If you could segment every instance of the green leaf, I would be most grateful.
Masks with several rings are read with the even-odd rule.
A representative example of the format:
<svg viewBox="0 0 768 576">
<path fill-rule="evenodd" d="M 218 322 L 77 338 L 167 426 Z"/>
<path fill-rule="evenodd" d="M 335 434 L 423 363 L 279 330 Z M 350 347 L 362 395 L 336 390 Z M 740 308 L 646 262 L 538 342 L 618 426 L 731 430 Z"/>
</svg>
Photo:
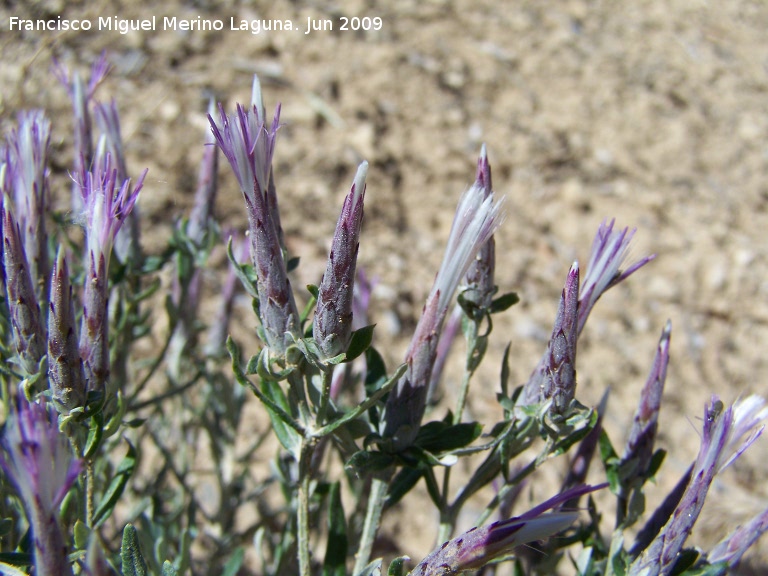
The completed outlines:
<svg viewBox="0 0 768 576">
<path fill-rule="evenodd" d="M 392 560 L 388 568 L 387 576 L 404 576 L 405 572 L 405 563 L 411 559 L 407 556 L 402 556 Z"/>
<path fill-rule="evenodd" d="M 137 530 L 132 524 L 127 524 L 124 529 L 120 555 L 122 563 L 122 572 L 123 576 L 144 576 L 148 575 L 148 571 L 146 563 L 141 553 Z"/>
<path fill-rule="evenodd" d="M 169 560 L 165 560 L 162 566 L 162 576 L 177 576 L 178 572 L 174 566 Z"/>
<path fill-rule="evenodd" d="M 340 492 L 340 482 L 336 482 L 331 485 L 328 501 L 328 539 L 322 572 L 322 576 L 346 576 L 346 560 L 348 549 L 348 542 L 346 522 Z"/>
<path fill-rule="evenodd" d="M 352 332 L 350 344 L 346 352 L 346 357 L 345 361 L 349 362 L 355 359 L 368 349 L 372 342 L 375 324 L 370 325 Z"/>
<path fill-rule="evenodd" d="M 7 570 L 4 566 L 32 566 L 34 563 L 34 557 L 32 553 L 14 552 L 8 552 L 4 553 L 0 553 L 0 566 Z M 26 572 L 21 572 L 19 573 L 26 576 Z M 13 574 L 10 571 L 9 574 Z"/>
<path fill-rule="evenodd" d="M 444 422 L 438 421 L 433 421 L 421 427 L 414 443 L 418 446 L 432 453 L 438 453 L 445 452 L 462 448 L 470 444 L 480 436 L 482 432 L 482 425 L 478 423 L 463 423 L 456 425 L 448 425 Z"/>
<path fill-rule="evenodd" d="M 297 269 L 300 263 L 300 257 L 296 256 L 296 257 L 289 258 L 286 264 L 286 271 L 289 273 Z"/>
<path fill-rule="evenodd" d="M 601 459 L 604 465 L 609 483 L 611 492 L 618 496 L 620 490 L 621 482 L 619 467 L 619 459 L 605 430 L 602 430 L 600 435 L 599 444 Z"/>
<path fill-rule="evenodd" d="M 415 468 L 403 467 L 394 478 L 389 487 L 385 504 L 386 507 L 390 507 L 398 502 L 416 485 L 423 474 L 421 470 Z"/>
<path fill-rule="evenodd" d="M 289 403 L 283 391 L 278 383 L 266 380 L 262 380 L 261 385 L 261 390 L 263 394 L 282 410 L 282 413 L 274 410 L 269 405 L 265 404 L 267 410 L 275 433 L 282 446 L 298 460 L 300 455 L 301 445 L 302 439 L 300 434 L 291 426 L 284 421 L 285 416 L 289 417 L 290 407 Z"/>
<path fill-rule="evenodd" d="M 674 565 L 670 573 L 670 576 L 678 576 L 684 573 L 687 569 L 692 567 L 699 557 L 700 553 L 694 549 L 682 549 L 678 554 Z"/>
<path fill-rule="evenodd" d="M 136 454 L 136 450 L 130 442 L 126 440 L 129 447 L 127 454 L 119 465 L 116 474 L 112 479 L 99 505 L 94 514 L 93 523 L 93 528 L 97 528 L 105 521 L 109 518 L 133 473 L 137 465 Z"/>
<path fill-rule="evenodd" d="M 236 576 L 243 564 L 245 549 L 241 546 L 236 549 L 225 565 L 221 576 Z"/>
<path fill-rule="evenodd" d="M 227 255 L 233 266 L 233 270 L 249 295 L 254 299 L 258 299 L 258 293 L 256 288 L 255 275 L 251 266 L 243 265 L 238 263 L 233 253 L 232 244 L 232 238 L 230 237 L 227 244 Z"/>
<path fill-rule="evenodd" d="M 689 569 L 680 576 L 723 576 L 728 574 L 729 565 L 725 560 L 714 564 L 709 564 Z"/>
<path fill-rule="evenodd" d="M 91 459 L 95 454 L 100 444 L 103 437 L 104 419 L 103 414 L 100 410 L 90 418 L 90 425 L 86 442 L 83 452 L 83 457 L 86 459 Z"/>
<path fill-rule="evenodd" d="M 379 452 L 374 452 L 362 450 L 352 455 L 345 465 L 352 469 L 360 478 L 372 473 L 385 470 L 395 463 L 395 459 L 392 455 Z"/>
<path fill-rule="evenodd" d="M 75 548 L 79 550 L 84 550 L 88 545 L 89 539 L 91 534 L 91 530 L 87 527 L 88 526 L 79 519 L 75 522 L 74 529 L 74 540 Z"/>
<path fill-rule="evenodd" d="M 492 300 L 489 311 L 492 314 L 503 312 L 520 301 L 518 294 L 514 292 L 509 292 Z"/>
</svg>

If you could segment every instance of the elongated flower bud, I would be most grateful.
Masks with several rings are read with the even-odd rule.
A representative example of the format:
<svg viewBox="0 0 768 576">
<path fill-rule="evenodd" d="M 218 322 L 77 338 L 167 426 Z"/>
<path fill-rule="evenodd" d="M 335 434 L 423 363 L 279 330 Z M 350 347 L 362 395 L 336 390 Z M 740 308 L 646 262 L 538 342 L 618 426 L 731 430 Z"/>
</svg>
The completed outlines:
<svg viewBox="0 0 768 576">
<path fill-rule="evenodd" d="M 485 308 L 489 307 L 495 290 L 494 278 L 495 274 L 495 239 L 492 234 L 485 243 L 481 246 L 475 259 L 470 265 L 466 275 L 466 289 L 463 293 L 464 298 L 480 307 Z M 485 198 L 492 196 L 491 168 L 487 158 L 487 152 L 484 144 L 478 161 L 475 185 L 482 189 Z"/>
<path fill-rule="evenodd" d="M 726 562 L 732 568 L 738 565 L 743 555 L 768 529 L 768 509 L 766 509 L 742 526 L 740 526 L 714 547 L 707 556 L 707 560 L 711 563 L 722 562 Z"/>
<path fill-rule="evenodd" d="M 521 399 L 522 405 L 534 404 L 552 396 L 555 390 L 566 392 L 556 397 L 552 407 L 553 412 L 561 412 L 565 407 L 564 402 L 569 402 L 575 389 L 575 365 L 567 363 L 562 364 L 563 357 L 558 360 L 557 356 L 570 349 L 573 357 L 569 359 L 575 362 L 576 342 L 595 303 L 603 293 L 628 277 L 655 257 L 654 255 L 642 258 L 623 271 L 620 269 L 626 257 L 635 230 L 624 229 L 619 231 L 613 231 L 614 220 L 601 224 L 594 240 L 587 270 L 580 289 L 578 287 L 578 263 L 573 264 L 560 306 L 565 302 L 566 291 L 569 297 L 578 297 L 578 304 L 569 300 L 567 308 L 563 310 L 572 312 L 575 305 L 578 317 L 574 336 L 571 331 L 560 336 L 556 326 L 546 352 L 526 384 Z M 573 387 L 564 386 L 562 382 L 572 379 Z M 571 285 L 575 266 L 576 272 L 576 286 Z M 562 366 L 565 372 L 560 376 L 556 366 Z M 561 384 L 555 384 L 556 379 L 560 380 Z M 573 331 L 573 326 L 569 326 L 569 330 Z"/>
<path fill-rule="evenodd" d="M 128 179 L 118 187 L 117 170 L 112 167 L 111 157 L 108 153 L 95 161 L 94 170 L 82 175 L 81 189 L 87 222 L 86 261 L 86 274 L 83 301 L 83 316 L 79 347 L 89 390 L 100 389 L 106 381 L 109 373 L 107 300 L 108 296 L 108 272 L 111 253 L 115 238 L 127 215 L 132 209 L 137 200 L 147 171 L 142 172 L 134 187 Z"/>
<path fill-rule="evenodd" d="M 75 329 L 75 318 L 69 272 L 63 251 L 60 245 L 52 272 L 48 321 L 48 366 L 49 382 L 53 397 L 57 404 L 68 411 L 84 405 L 86 394 L 85 380 L 82 361 L 79 354 L 77 337 Z"/>
<path fill-rule="evenodd" d="M 45 353 L 45 334 L 41 320 L 41 313 L 33 285 L 19 227 L 13 214 L 10 197 L 6 194 L 3 198 L 2 209 L 3 263 L 5 284 L 15 347 L 21 367 L 27 375 L 35 375 L 38 371 L 40 362 Z"/>
<path fill-rule="evenodd" d="M 35 575 L 54 576 L 72 574 L 58 512 L 59 506 L 76 479 L 81 467 L 80 461 L 73 459 L 69 442 L 59 431 L 56 413 L 39 404 L 27 402 L 24 398 L 19 398 L 17 407 L 11 410 L 0 443 L 0 465 L 7 477 L 16 488 L 23 504 L 33 533 Z"/>
<path fill-rule="evenodd" d="M 707 493 L 715 475 L 729 465 L 749 447 L 762 433 L 764 421 L 768 416 L 765 400 L 758 396 L 751 396 L 726 408 L 717 397 L 713 396 L 710 405 L 705 409 L 701 448 L 693 469 L 689 483 L 677 507 L 658 535 L 631 565 L 627 573 L 631 576 L 667 574 L 674 564 L 703 507 Z"/>
<path fill-rule="evenodd" d="M 50 136 L 50 122 L 40 110 L 19 113 L 18 128 L 13 130 L 8 140 L 7 162 L 10 168 L 12 195 L 15 205 L 15 214 L 26 256 L 31 277 L 39 303 L 47 301 L 47 286 L 50 266 L 47 250 L 47 235 L 45 225 L 46 206 L 48 191 L 48 170 L 47 165 Z"/>
<path fill-rule="evenodd" d="M 257 290 L 259 298 L 259 313 L 268 347 L 279 355 L 284 353 L 287 346 L 299 333 L 298 322 L 299 316 L 288 278 L 281 240 L 281 233 L 271 167 L 279 121 L 279 105 L 271 125 L 267 126 L 260 98 L 260 89 L 255 85 L 254 103 L 250 112 L 238 104 L 236 114 L 228 118 L 220 108 L 220 125 L 209 115 L 209 119 L 215 140 L 233 169 L 247 206 L 251 244 L 251 257 L 257 273 Z"/>
<path fill-rule="evenodd" d="M 212 131 L 206 131 L 205 145 L 198 175 L 198 182 L 193 207 L 189 219 L 187 234 L 197 245 L 202 245 L 204 233 L 212 217 L 218 189 L 218 171 L 219 149 L 215 144 Z M 212 100 L 209 105 L 209 115 L 215 114 L 215 107 Z"/>
<path fill-rule="evenodd" d="M 395 438 L 396 448 L 406 447 L 415 439 L 425 408 L 427 390 L 435 358 L 438 341 L 444 318 L 458 286 L 481 247 L 493 234 L 503 219 L 502 200 L 494 203 L 493 194 L 486 196 L 484 189 L 476 183 L 463 194 L 459 203 L 450 233 L 447 247 L 441 265 L 406 354 L 407 371 L 387 398 L 384 435 Z"/>
<path fill-rule="evenodd" d="M 653 451 L 656 435 L 658 418 L 669 359 L 669 350 L 671 330 L 671 324 L 668 320 L 662 333 L 651 371 L 641 394 L 640 405 L 635 413 L 632 426 L 626 444 L 622 459 L 625 463 L 633 460 L 637 461 L 636 476 L 644 476 L 647 472 Z"/>
<path fill-rule="evenodd" d="M 66 89 L 72 102 L 74 117 L 74 157 L 75 161 L 74 174 L 83 174 L 88 170 L 93 158 L 92 122 L 89 107 L 97 88 L 109 73 L 110 67 L 104 52 L 97 61 L 93 64 L 89 81 L 86 85 L 76 70 L 71 77 L 66 66 L 61 63 L 55 62 L 53 73 Z M 76 181 L 73 185 L 72 208 L 75 213 L 81 212 L 83 203 L 79 185 Z"/>
<path fill-rule="evenodd" d="M 474 528 L 454 539 L 445 543 L 427 557 L 411 572 L 408 576 L 449 576 L 480 568 L 497 558 L 509 553 L 516 547 L 551 536 L 569 527 L 578 517 L 580 513 L 562 511 L 543 514 L 547 511 L 557 507 L 569 500 L 605 487 L 605 485 L 597 486 L 580 486 L 559 494 L 520 516 L 496 522 L 487 526 Z"/>
<path fill-rule="evenodd" d="M 322 352 L 329 358 L 346 351 L 349 344 L 352 328 L 354 284 L 360 232 L 363 218 L 363 207 L 365 192 L 365 182 L 368 166 L 367 162 L 363 162 L 358 169 L 354 182 L 349 193 L 345 198 L 334 236 L 326 270 L 319 288 L 319 295 L 313 325 L 313 335 Z"/>
</svg>

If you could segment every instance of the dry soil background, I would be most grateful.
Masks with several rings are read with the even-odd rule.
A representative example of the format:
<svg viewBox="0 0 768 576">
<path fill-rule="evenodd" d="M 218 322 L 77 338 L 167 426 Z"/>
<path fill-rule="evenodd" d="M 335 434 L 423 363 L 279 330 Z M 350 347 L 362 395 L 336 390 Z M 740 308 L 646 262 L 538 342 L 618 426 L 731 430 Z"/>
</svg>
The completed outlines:
<svg viewBox="0 0 768 576">
<path fill-rule="evenodd" d="M 518 291 L 523 301 L 497 321 L 484 379 L 477 382 L 469 402 L 470 416 L 496 415 L 495 378 L 503 345 L 512 340 L 514 381 L 523 383 L 544 348 L 568 266 L 576 257 L 585 265 L 594 231 L 604 218 L 616 217 L 618 225 L 638 227 L 634 255 L 657 253 L 659 258 L 597 304 L 579 349 L 579 398 L 594 404 L 608 385 L 613 389 L 607 426 L 620 444 L 646 375 L 661 328 L 669 317 L 673 325 L 672 350 L 659 443 L 671 451 L 663 475 L 674 483 L 696 453 L 702 408 L 712 392 L 729 401 L 750 392 L 768 393 L 768 121 L 768 3 L 740 1 L 458 1 L 235 2 L 211 0 L 132 3 L 51 1 L 2 3 L 0 87 L 3 130 L 19 107 L 44 107 L 52 111 L 59 177 L 69 167 L 69 102 L 49 72 L 52 55 L 82 71 L 105 49 L 115 67 L 100 96 L 117 98 L 133 174 L 148 166 L 150 175 L 141 199 L 148 250 L 159 249 L 176 215 L 190 208 L 205 125 L 206 100 L 213 95 L 228 106 L 249 100 L 252 73 L 261 75 L 268 108 L 282 101 L 283 121 L 275 162 L 283 220 L 291 250 L 303 259 L 294 286 L 318 281 L 342 197 L 362 158 L 370 162 L 361 263 L 379 282 L 371 312 L 382 342 L 393 342 L 388 358 L 393 366 L 402 355 L 439 262 L 457 198 L 472 179 L 480 143 L 487 143 L 497 192 L 507 196 L 508 217 L 497 237 L 498 285 Z M 384 26 L 379 32 L 179 32 L 18 33 L 8 31 L 8 16 L 42 18 L 142 18 L 163 16 L 249 19 L 289 19 L 303 29 L 308 17 L 333 19 L 338 29 L 339 16 L 380 16 Z M 766 440 L 712 488 L 719 533 L 768 505 Z M 424 555 L 431 545 L 431 516 L 422 521 L 390 523 L 414 558 Z M 242 227 L 246 220 L 233 181 L 227 174 L 216 211 L 225 222 Z M 444 395 L 450 401 L 455 378 L 448 373 Z M 241 331 L 250 327 L 245 303 Z M 549 495 L 534 487 L 537 500 Z"/>
</svg>

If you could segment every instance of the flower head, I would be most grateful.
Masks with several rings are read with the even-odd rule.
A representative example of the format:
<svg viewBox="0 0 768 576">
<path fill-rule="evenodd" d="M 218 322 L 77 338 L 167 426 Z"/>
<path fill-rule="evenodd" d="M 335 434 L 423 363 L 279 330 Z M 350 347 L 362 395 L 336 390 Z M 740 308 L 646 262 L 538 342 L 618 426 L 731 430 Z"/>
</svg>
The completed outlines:
<svg viewBox="0 0 768 576">
<path fill-rule="evenodd" d="M 424 559 L 409 575 L 414 576 L 448 576 L 471 570 L 475 570 L 521 545 L 548 537 L 569 527 L 579 516 L 579 512 L 560 511 L 544 514 L 547 511 L 557 507 L 571 499 L 605 487 L 605 485 L 597 486 L 580 486 L 561 493 L 520 516 L 496 522 L 484 527 L 477 527 L 444 544 Z"/>
<path fill-rule="evenodd" d="M 281 229 L 277 205 L 277 199 L 271 165 L 276 141 L 280 110 L 278 105 L 272 124 L 268 126 L 264 117 L 264 110 L 258 79 L 254 79 L 253 102 L 250 112 L 238 104 L 235 116 L 228 117 L 220 106 L 220 125 L 209 115 L 212 132 L 217 145 L 228 160 L 235 174 L 247 206 L 251 241 L 251 257 L 257 273 L 257 290 L 259 298 L 259 312 L 267 345 L 278 354 L 283 354 L 287 346 L 299 333 L 298 323 L 299 315 L 287 275 Z"/>
<path fill-rule="evenodd" d="M 81 175 L 81 189 L 87 224 L 86 237 L 86 273 L 83 296 L 83 315 L 79 346 L 80 355 L 83 360 L 89 390 L 101 389 L 106 382 L 109 372 L 107 300 L 108 294 L 108 274 L 110 258 L 117 233 L 138 199 L 147 171 L 143 170 L 134 187 L 128 179 L 118 184 L 117 169 L 113 167 L 111 155 L 104 150 L 103 138 L 94 163 L 94 169 Z"/>
<path fill-rule="evenodd" d="M 495 291 L 494 279 L 495 273 L 495 239 L 492 234 L 480 248 L 475 259 L 470 265 L 466 275 L 466 288 L 463 293 L 465 299 L 483 308 L 490 306 L 492 297 Z M 488 161 L 486 148 L 483 144 L 478 162 L 475 186 L 481 188 L 486 198 L 492 195 L 491 167 Z"/>
<path fill-rule="evenodd" d="M 503 221 L 502 200 L 495 202 L 492 194 L 486 195 L 486 190 L 476 182 L 461 197 L 452 226 L 443 259 L 425 306 L 406 354 L 407 370 L 389 396 L 385 416 L 385 435 L 396 439 L 396 446 L 403 447 L 409 445 L 415 437 L 425 410 L 426 396 L 435 359 L 439 336 L 446 313 L 458 286 L 480 249 L 488 240 Z"/>
<path fill-rule="evenodd" d="M 71 568 L 67 560 L 63 537 L 58 518 L 58 508 L 80 472 L 81 462 L 73 458 L 69 442 L 59 431 L 55 412 L 40 404 L 28 402 L 20 396 L 17 407 L 12 409 L 6 423 L 0 445 L 0 465 L 9 479 L 16 487 L 27 514 L 34 534 L 35 558 L 35 573 L 49 576 L 71 574 Z"/>
<path fill-rule="evenodd" d="M 714 395 L 705 410 L 701 447 L 691 473 L 690 480 L 676 508 L 656 537 L 631 565 L 628 574 L 633 575 L 647 574 L 651 576 L 669 571 L 674 564 L 703 507 L 707 493 L 715 475 L 733 462 L 758 438 L 763 429 L 762 422 L 768 415 L 763 398 L 751 396 L 727 407 Z"/>
<path fill-rule="evenodd" d="M 621 230 L 613 230 L 615 219 L 609 222 L 604 221 L 600 226 L 593 242 L 590 258 L 581 289 L 579 301 L 579 323 L 578 332 L 580 333 L 592 308 L 603 293 L 627 278 L 640 268 L 655 258 L 655 255 L 644 257 L 623 270 L 621 268 L 627 256 L 630 243 L 636 231 L 625 228 Z"/>
<path fill-rule="evenodd" d="M 313 325 L 313 335 L 322 352 L 329 358 L 346 351 L 351 337 L 353 312 L 355 274 L 360 232 L 363 218 L 363 207 L 365 192 L 365 180 L 368 166 L 367 162 L 363 162 L 358 169 L 354 182 L 349 193 L 345 199 L 333 239 L 326 270 L 319 288 L 319 295 Z"/>
<path fill-rule="evenodd" d="M 41 312 L 31 276 L 20 229 L 13 212 L 10 197 L 6 194 L 2 199 L 2 260 L 7 301 L 13 334 L 13 340 L 21 367 L 30 376 L 38 372 L 40 362 L 45 353 L 46 338 L 41 319 Z"/>
</svg>

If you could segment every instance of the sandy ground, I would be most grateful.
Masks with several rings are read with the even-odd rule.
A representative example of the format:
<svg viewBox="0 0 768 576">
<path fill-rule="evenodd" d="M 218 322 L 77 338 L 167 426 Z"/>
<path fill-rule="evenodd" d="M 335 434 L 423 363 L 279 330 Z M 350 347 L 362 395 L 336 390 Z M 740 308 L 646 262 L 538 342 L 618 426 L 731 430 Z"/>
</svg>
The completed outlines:
<svg viewBox="0 0 768 576">
<path fill-rule="evenodd" d="M 513 381 L 524 382 L 545 346 L 565 274 L 575 258 L 585 267 L 593 235 L 602 219 L 616 217 L 618 225 L 638 228 L 633 255 L 658 254 L 657 260 L 599 302 L 584 333 L 579 350 L 579 399 L 594 404 L 607 386 L 613 390 L 606 426 L 620 445 L 665 321 L 673 321 L 672 354 L 661 420 L 660 445 L 670 450 L 657 499 L 696 455 L 702 408 L 713 392 L 728 401 L 751 392 L 768 393 L 768 235 L 768 5 L 762 2 L 620 1 L 461 2 L 457 0 L 370 2 L 233 2 L 212 0 L 127 3 L 107 0 L 95 3 L 54 1 L 3 4 L 0 72 L 2 128 L 7 129 L 15 109 L 45 106 L 53 115 L 57 178 L 64 183 L 71 155 L 69 103 L 50 73 L 51 56 L 82 70 L 106 49 L 115 68 L 99 95 L 118 100 L 132 173 L 148 166 L 150 175 L 141 200 L 147 251 L 159 250 L 173 222 L 169 216 L 190 209 L 210 96 L 223 100 L 228 109 L 249 99 L 252 73 L 261 75 L 268 108 L 282 101 L 283 121 L 275 164 L 283 221 L 291 251 L 303 258 L 294 286 L 319 281 L 340 203 L 361 159 L 370 162 L 365 224 L 360 255 L 363 268 L 379 280 L 371 315 L 379 325 L 378 341 L 392 367 L 401 357 L 439 262 L 458 196 L 472 182 L 479 145 L 487 143 L 497 192 L 507 196 L 508 216 L 497 237 L 497 281 L 503 290 L 517 290 L 523 302 L 497 320 L 486 368 L 470 396 L 468 415 L 479 419 L 498 416 L 494 398 L 501 350 L 511 340 Z M 764 441 L 718 481 L 710 499 L 719 511 L 695 542 L 703 543 L 767 505 L 768 450 Z M 9 18 L 88 18 L 96 25 L 100 16 L 159 19 L 156 32 L 9 32 Z M 224 222 L 243 228 L 246 217 L 232 178 L 226 173 L 216 212 Z M 433 538 L 428 517 L 422 525 L 395 522 L 408 554 L 417 558 L 428 552 Z M 161 19 L 165 17 L 223 19 L 221 32 L 163 32 Z M 299 31 L 228 31 L 230 18 L 290 20 Z M 341 17 L 381 17 L 379 31 L 340 31 Z M 307 19 L 330 19 L 335 29 L 304 34 Z M 450 402 L 458 375 L 447 374 L 444 396 Z M 208 288 L 215 294 L 219 280 L 211 277 Z M 537 500 L 549 495 L 533 488 Z"/>
</svg>

